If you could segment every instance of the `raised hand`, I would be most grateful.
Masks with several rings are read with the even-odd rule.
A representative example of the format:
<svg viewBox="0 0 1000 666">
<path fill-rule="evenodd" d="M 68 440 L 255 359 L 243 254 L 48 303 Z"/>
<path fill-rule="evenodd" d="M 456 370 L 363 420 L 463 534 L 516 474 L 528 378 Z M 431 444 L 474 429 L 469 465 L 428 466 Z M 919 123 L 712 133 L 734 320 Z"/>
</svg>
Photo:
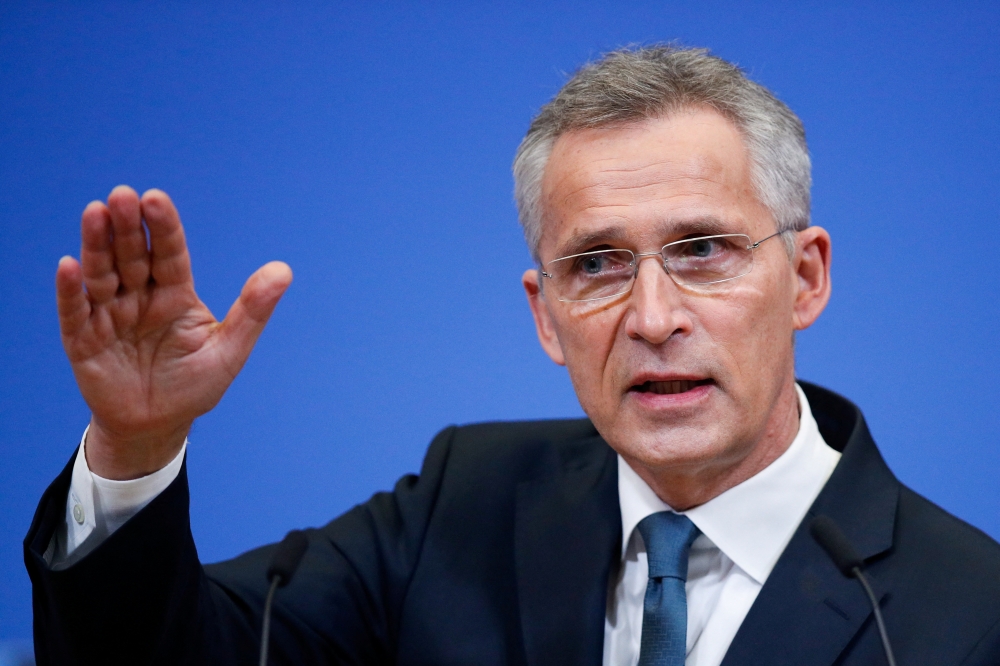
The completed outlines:
<svg viewBox="0 0 1000 666">
<path fill-rule="evenodd" d="M 57 301 L 62 341 L 81 391 L 93 414 L 86 447 L 88 466 L 98 475 L 112 479 L 138 478 L 164 467 L 178 452 L 194 419 L 213 408 L 241 369 L 277 303 L 293 279 L 288 265 L 274 261 L 258 269 L 248 280 L 223 321 L 217 321 L 196 295 L 183 228 L 173 203 L 163 191 L 149 190 L 140 198 L 130 187 L 120 186 L 111 191 L 106 204 L 95 200 L 83 211 L 81 261 L 63 256 L 56 272 Z"/>
</svg>

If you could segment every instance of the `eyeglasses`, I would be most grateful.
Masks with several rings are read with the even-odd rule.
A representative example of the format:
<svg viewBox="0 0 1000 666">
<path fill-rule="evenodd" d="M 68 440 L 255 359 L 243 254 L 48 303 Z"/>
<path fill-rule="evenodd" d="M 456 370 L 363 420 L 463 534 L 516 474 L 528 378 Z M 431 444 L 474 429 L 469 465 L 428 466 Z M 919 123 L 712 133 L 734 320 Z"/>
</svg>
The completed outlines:
<svg viewBox="0 0 1000 666">
<path fill-rule="evenodd" d="M 630 291 L 638 273 L 639 262 L 642 258 L 660 255 L 665 272 L 679 285 L 705 285 L 729 281 L 750 273 L 753 267 L 753 252 L 764 242 L 790 230 L 783 230 L 754 242 L 746 234 L 724 234 L 703 236 L 677 241 L 664 245 L 659 252 L 636 253 L 622 249 L 599 250 L 562 257 L 543 265 L 542 276 L 548 279 L 554 296 L 561 302 L 581 302 L 605 299 L 621 295 Z"/>
</svg>

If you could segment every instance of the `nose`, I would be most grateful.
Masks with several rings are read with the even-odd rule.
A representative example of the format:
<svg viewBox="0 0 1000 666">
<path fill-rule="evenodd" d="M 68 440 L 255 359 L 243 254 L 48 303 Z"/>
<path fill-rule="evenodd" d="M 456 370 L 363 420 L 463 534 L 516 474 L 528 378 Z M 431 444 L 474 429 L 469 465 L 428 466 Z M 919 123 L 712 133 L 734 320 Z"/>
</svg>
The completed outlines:
<svg viewBox="0 0 1000 666">
<path fill-rule="evenodd" d="M 664 269 L 662 257 L 658 254 L 637 256 L 638 268 L 629 301 L 629 309 L 626 316 L 626 333 L 633 339 L 644 340 L 652 344 L 662 344 L 675 334 L 683 334 L 692 330 L 692 321 L 682 306 L 680 289 Z"/>
</svg>

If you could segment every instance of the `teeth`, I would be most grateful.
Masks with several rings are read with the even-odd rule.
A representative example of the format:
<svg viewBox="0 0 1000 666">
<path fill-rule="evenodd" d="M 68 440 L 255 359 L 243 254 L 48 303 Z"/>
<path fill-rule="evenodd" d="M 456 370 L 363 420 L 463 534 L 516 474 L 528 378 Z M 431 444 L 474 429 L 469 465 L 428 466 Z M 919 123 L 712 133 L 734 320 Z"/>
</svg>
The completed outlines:
<svg viewBox="0 0 1000 666">
<path fill-rule="evenodd" d="M 671 381 L 646 382 L 647 391 L 659 394 L 676 394 L 686 392 L 694 388 L 695 382 L 688 380 L 677 380 Z"/>
</svg>

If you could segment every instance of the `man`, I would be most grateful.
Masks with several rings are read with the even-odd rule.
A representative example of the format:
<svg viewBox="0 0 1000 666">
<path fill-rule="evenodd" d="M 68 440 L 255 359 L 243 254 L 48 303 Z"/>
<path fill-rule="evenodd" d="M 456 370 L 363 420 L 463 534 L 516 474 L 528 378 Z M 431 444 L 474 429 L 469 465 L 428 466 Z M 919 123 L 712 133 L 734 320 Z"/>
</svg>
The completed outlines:
<svg viewBox="0 0 1000 666">
<path fill-rule="evenodd" d="M 830 296 L 830 237 L 808 223 L 810 174 L 802 124 L 783 104 L 732 66 L 701 51 L 658 47 L 613 53 L 579 71 L 534 120 L 514 162 L 516 198 L 536 267 L 522 277 L 542 347 L 568 371 L 589 420 L 475 425 L 445 430 L 432 443 L 419 477 L 404 477 L 398 485 L 309 535 L 309 549 L 295 579 L 277 598 L 272 636 L 275 662 L 441 664 L 878 664 L 885 660 L 869 602 L 857 583 L 842 575 L 808 530 L 815 516 L 832 518 L 863 560 L 902 664 L 1000 664 L 1000 547 L 898 483 L 883 463 L 855 406 L 828 391 L 794 381 L 794 332 L 815 322 Z M 184 446 L 191 422 L 218 402 L 292 278 L 287 265 L 270 263 L 252 276 L 224 321 L 216 322 L 194 293 L 181 224 L 166 194 L 115 188 L 106 204 L 93 203 L 84 210 L 82 263 L 65 257 L 57 270 L 57 290 L 64 345 L 93 416 L 79 453 L 45 494 L 26 542 L 26 562 L 35 584 L 36 648 L 40 663 L 252 663 L 257 649 L 271 546 L 207 568 L 199 563 L 188 525 Z"/>
</svg>

